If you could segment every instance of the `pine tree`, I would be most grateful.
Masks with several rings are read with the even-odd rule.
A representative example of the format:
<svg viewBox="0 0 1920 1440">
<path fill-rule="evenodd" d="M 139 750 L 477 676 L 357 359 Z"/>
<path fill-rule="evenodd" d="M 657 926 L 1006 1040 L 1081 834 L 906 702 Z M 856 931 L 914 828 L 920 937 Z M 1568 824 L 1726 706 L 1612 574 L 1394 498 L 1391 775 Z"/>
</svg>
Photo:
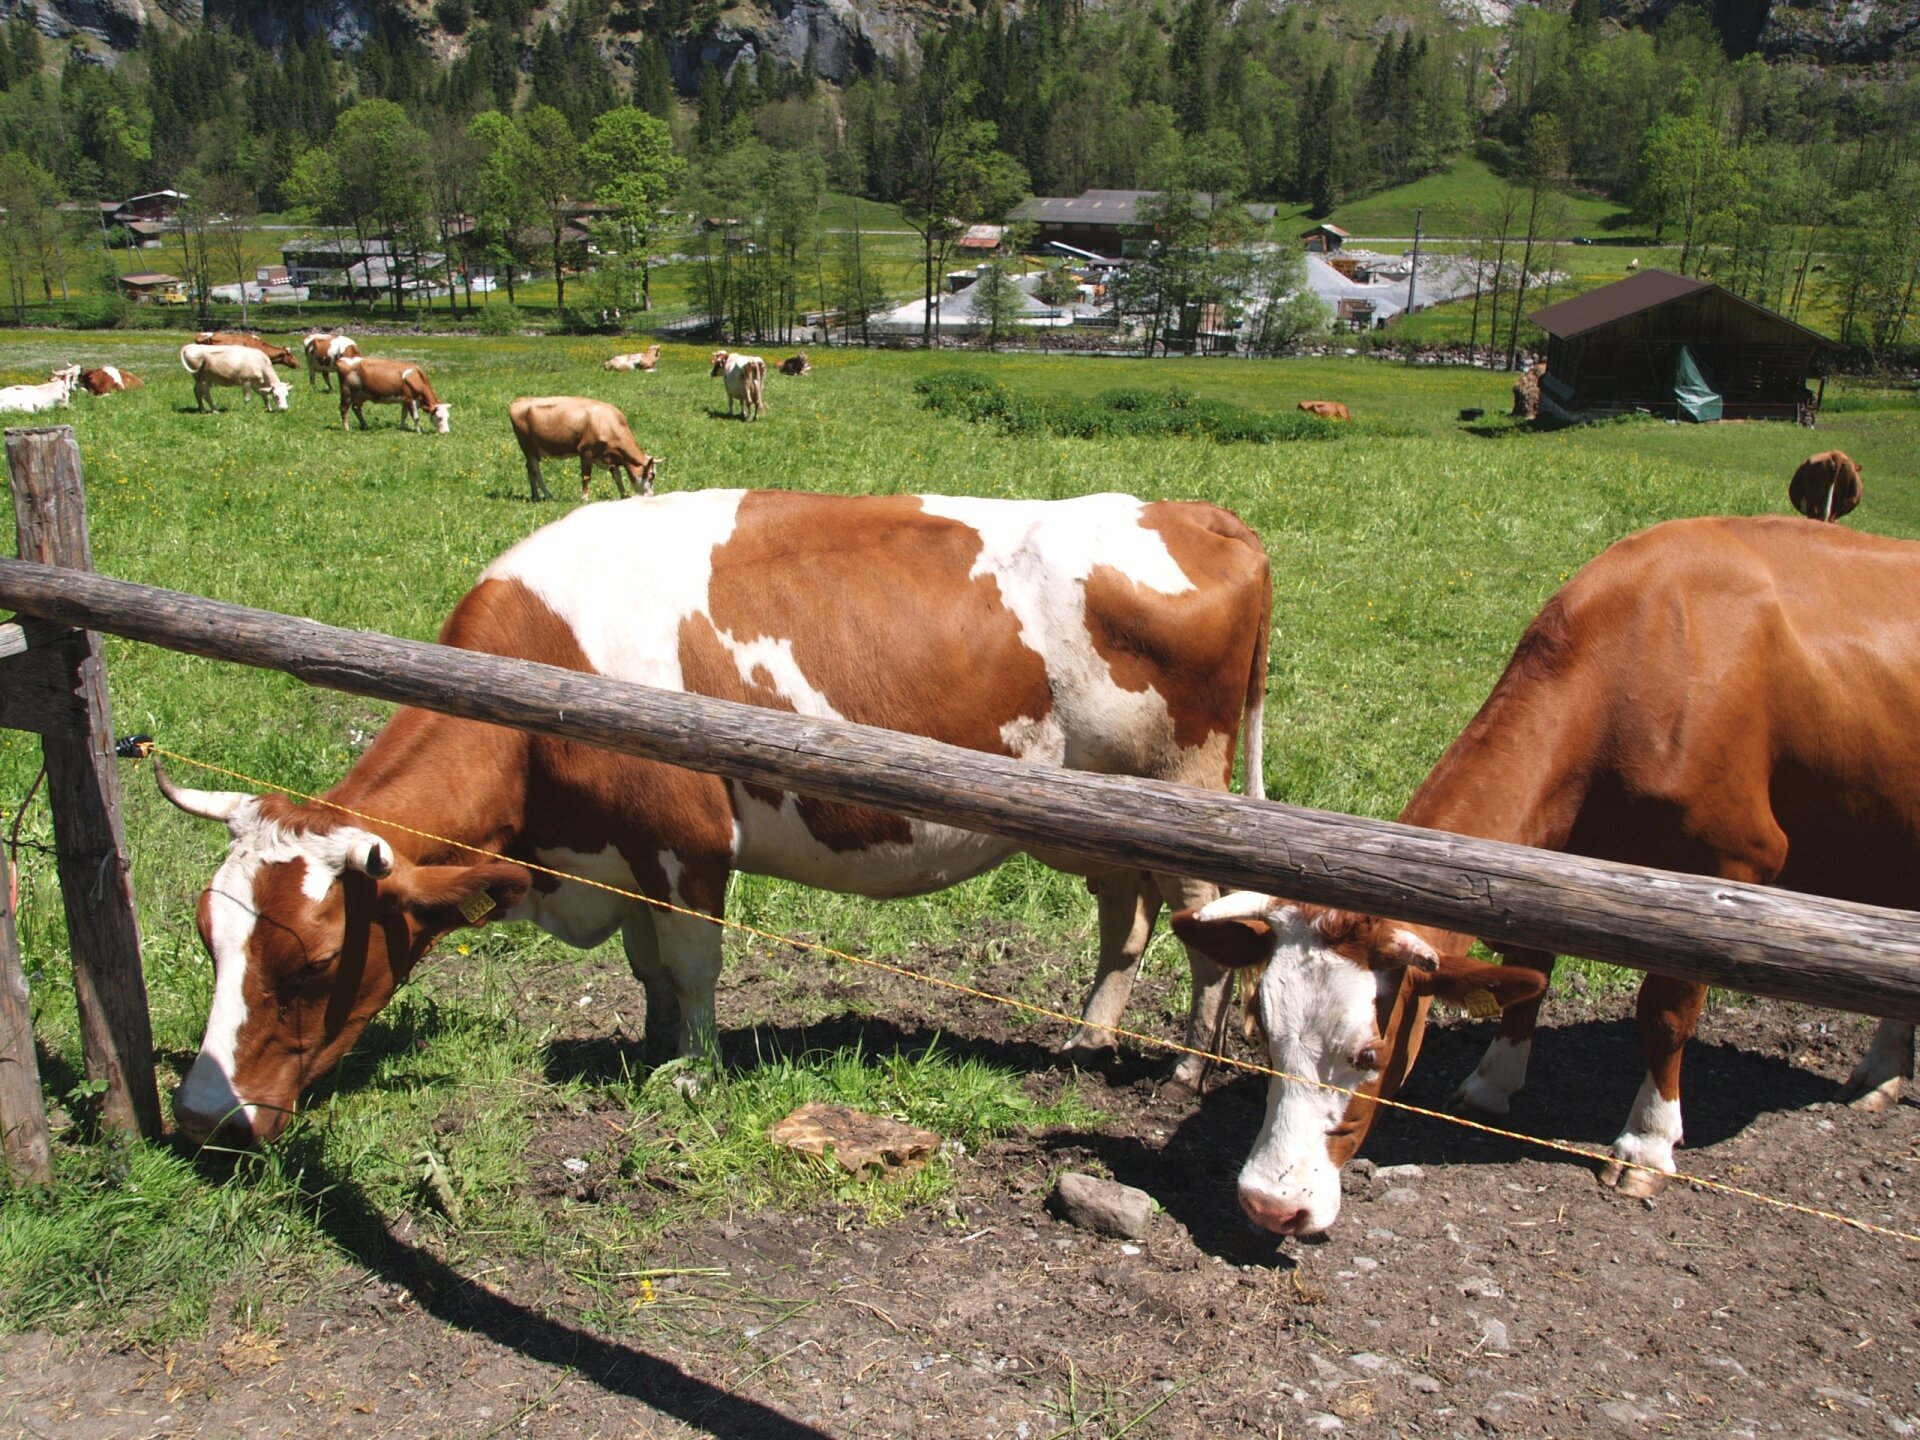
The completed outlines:
<svg viewBox="0 0 1920 1440">
<path fill-rule="evenodd" d="M 633 102 L 636 107 L 665 120 L 670 117 L 674 107 L 674 91 L 671 71 L 665 46 L 658 37 L 647 37 L 638 48 L 634 62 Z"/>
</svg>

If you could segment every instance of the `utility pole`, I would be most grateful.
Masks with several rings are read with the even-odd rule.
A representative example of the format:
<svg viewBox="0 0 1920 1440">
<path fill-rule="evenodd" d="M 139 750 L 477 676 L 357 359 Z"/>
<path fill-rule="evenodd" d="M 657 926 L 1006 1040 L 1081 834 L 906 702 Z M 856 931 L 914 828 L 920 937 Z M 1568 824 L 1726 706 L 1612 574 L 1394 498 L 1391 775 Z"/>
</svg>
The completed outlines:
<svg viewBox="0 0 1920 1440">
<path fill-rule="evenodd" d="M 1411 314 L 1415 308 L 1422 223 L 1424 211 L 1424 207 L 1417 207 L 1411 256 L 1411 263 L 1406 313 Z"/>
</svg>

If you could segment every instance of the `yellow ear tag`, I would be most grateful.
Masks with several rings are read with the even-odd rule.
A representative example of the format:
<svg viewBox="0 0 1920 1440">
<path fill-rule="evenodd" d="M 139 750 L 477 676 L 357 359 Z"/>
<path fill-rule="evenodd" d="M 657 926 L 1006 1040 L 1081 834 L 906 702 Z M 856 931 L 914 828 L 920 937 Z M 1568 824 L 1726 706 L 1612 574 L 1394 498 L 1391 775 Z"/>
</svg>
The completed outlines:
<svg viewBox="0 0 1920 1440">
<path fill-rule="evenodd" d="M 483 890 L 475 893 L 461 902 L 458 908 L 465 919 L 471 924 L 477 925 L 496 907 L 492 895 Z"/>
<path fill-rule="evenodd" d="M 1493 994 L 1487 989 L 1479 988 L 1468 992 L 1462 997 L 1461 1004 L 1469 1016 L 1478 1019 L 1488 1019 L 1498 1017 L 1501 1013 L 1501 1006 Z"/>
</svg>

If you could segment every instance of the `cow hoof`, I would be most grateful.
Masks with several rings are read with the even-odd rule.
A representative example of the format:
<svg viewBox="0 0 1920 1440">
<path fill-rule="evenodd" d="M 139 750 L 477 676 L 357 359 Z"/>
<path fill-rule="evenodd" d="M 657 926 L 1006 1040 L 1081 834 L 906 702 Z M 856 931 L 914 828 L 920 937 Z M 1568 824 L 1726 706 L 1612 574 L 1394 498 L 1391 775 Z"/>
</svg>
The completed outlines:
<svg viewBox="0 0 1920 1440">
<path fill-rule="evenodd" d="M 1903 1081 L 1901 1077 L 1893 1077 L 1871 1088 L 1866 1088 L 1860 1084 L 1850 1083 L 1843 1093 L 1843 1097 L 1850 1108 L 1865 1114 L 1878 1114 L 1886 1112 L 1898 1104 L 1903 1092 Z"/>
<path fill-rule="evenodd" d="M 1671 1175 L 1641 1167 L 1634 1167 L 1616 1159 L 1607 1163 L 1599 1177 L 1601 1183 L 1624 1198 L 1645 1199 L 1659 1195 L 1669 1184 Z"/>
<path fill-rule="evenodd" d="M 1059 1053 L 1064 1060 L 1075 1067 L 1085 1069 L 1102 1069 L 1117 1056 L 1117 1043 L 1109 1037 L 1104 1039 L 1082 1030 L 1061 1045 Z"/>
<path fill-rule="evenodd" d="M 1486 1086 L 1474 1084 L 1480 1077 L 1472 1075 L 1456 1089 L 1449 1098 L 1446 1107 L 1450 1112 L 1487 1116 L 1507 1116 L 1511 1110 L 1511 1096 Z"/>
</svg>

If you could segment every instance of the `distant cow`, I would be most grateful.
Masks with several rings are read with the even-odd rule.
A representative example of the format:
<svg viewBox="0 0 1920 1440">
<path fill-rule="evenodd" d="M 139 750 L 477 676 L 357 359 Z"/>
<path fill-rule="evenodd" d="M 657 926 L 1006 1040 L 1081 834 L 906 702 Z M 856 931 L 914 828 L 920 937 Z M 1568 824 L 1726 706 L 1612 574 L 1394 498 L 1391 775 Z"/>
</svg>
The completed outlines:
<svg viewBox="0 0 1920 1440">
<path fill-rule="evenodd" d="M 1626 268 L 1630 273 L 1638 271 L 1640 262 L 1637 257 L 1629 259 Z"/>
<path fill-rule="evenodd" d="M 614 371 L 653 371 L 657 366 L 660 355 L 660 347 L 657 343 L 640 352 L 632 352 L 613 356 L 603 363 L 603 369 Z"/>
<path fill-rule="evenodd" d="M 265 409 L 287 411 L 290 386 L 275 375 L 272 363 L 262 351 L 248 347 L 213 345 L 191 342 L 181 347 L 180 357 L 183 367 L 194 376 L 197 410 L 218 409 L 211 403 L 213 386 L 238 386 L 245 393 L 259 393 Z"/>
<path fill-rule="evenodd" d="M 433 413 L 439 434 L 449 433 L 450 404 L 439 401 L 423 368 L 413 363 L 383 359 L 370 359 L 356 355 L 341 357 L 334 366 L 339 379 L 340 410 L 343 429 L 350 429 L 349 410 L 360 420 L 362 429 L 367 428 L 363 407 L 367 403 L 398 403 L 402 410 L 402 426 L 410 419 L 417 432 L 422 430 L 421 411 Z"/>
<path fill-rule="evenodd" d="M 78 385 L 92 395 L 98 396 L 124 390 L 144 387 L 145 381 L 135 374 L 110 365 L 80 370 Z"/>
<path fill-rule="evenodd" d="M 532 500 L 552 497 L 540 474 L 541 459 L 579 456 L 581 467 L 581 499 L 588 500 L 592 469 L 597 465 L 609 471 L 622 498 L 628 493 L 621 472 L 638 495 L 652 496 L 658 461 L 640 448 L 622 411 L 607 402 L 583 397 L 555 396 L 517 398 L 510 406 L 511 423 L 526 462 Z"/>
<path fill-rule="evenodd" d="M 79 367 L 70 365 L 52 372 L 49 382 L 40 384 L 8 386 L 0 389 L 0 412 L 32 413 L 57 407 L 70 407 L 70 395 L 80 375 Z"/>
<path fill-rule="evenodd" d="M 802 352 L 794 355 L 781 362 L 779 368 L 779 373 L 788 376 L 798 376 L 810 373 L 811 367 L 806 355 Z"/>
<path fill-rule="evenodd" d="M 1834 450 L 1811 456 L 1799 466 L 1790 482 L 1789 497 L 1795 509 L 1813 520 L 1836 521 L 1860 505 L 1864 492 L 1860 466 L 1842 451 Z"/>
<path fill-rule="evenodd" d="M 1300 401 L 1297 408 L 1302 412 L 1328 420 L 1351 421 L 1350 411 L 1344 403 L 1316 400 Z"/>
<path fill-rule="evenodd" d="M 344 335 L 318 332 L 306 336 L 303 342 L 310 388 L 318 377 L 325 387 L 331 389 L 331 382 L 325 378 L 333 373 L 339 359 L 360 354 L 355 341 Z"/>
<path fill-rule="evenodd" d="M 1513 386 L 1513 407 L 1510 413 L 1514 418 L 1537 419 L 1540 409 L 1541 384 L 1547 373 L 1546 362 L 1539 362 L 1523 370 Z"/>
<path fill-rule="evenodd" d="M 241 346 L 258 350 L 267 355 L 274 364 L 293 370 L 300 369 L 300 363 L 287 347 L 272 344 L 253 334 L 242 332 L 208 331 L 195 335 L 195 343 L 206 345 L 224 345 Z"/>
<path fill-rule="evenodd" d="M 741 407 L 743 420 L 751 420 L 766 413 L 764 398 L 765 362 L 761 357 L 734 352 L 716 351 L 710 376 L 723 377 L 728 399 L 728 416 L 732 414 L 737 401 Z"/>
</svg>

